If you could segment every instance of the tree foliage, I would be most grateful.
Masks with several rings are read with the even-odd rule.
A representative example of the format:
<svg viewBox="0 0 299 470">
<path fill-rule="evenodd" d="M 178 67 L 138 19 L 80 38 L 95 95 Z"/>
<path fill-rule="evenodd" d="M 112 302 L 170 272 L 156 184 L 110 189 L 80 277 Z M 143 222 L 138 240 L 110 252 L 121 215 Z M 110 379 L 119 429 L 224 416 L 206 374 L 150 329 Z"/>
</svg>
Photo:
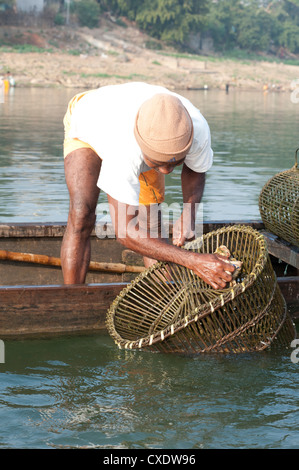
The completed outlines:
<svg viewBox="0 0 299 470">
<path fill-rule="evenodd" d="M 108 11 L 116 17 L 123 16 L 136 23 L 138 27 L 156 39 L 160 39 L 176 46 L 185 46 L 191 33 L 202 37 L 207 36 L 213 39 L 213 43 L 216 50 L 225 51 L 238 48 L 251 52 L 274 52 L 283 49 L 290 53 L 299 54 L 299 0 L 71 0 L 71 5 L 75 8 L 80 25 L 92 27 L 97 26 L 101 12 Z M 15 5 L 16 0 L 0 0 L 0 10 Z M 63 3 L 67 0 L 57 0 Z"/>
<path fill-rule="evenodd" d="M 183 43 L 191 32 L 197 31 L 203 28 L 205 24 L 205 15 L 208 10 L 208 0 L 147 0 L 143 3 L 143 7 L 139 10 L 136 16 L 136 20 L 139 26 L 145 31 L 149 33 L 154 37 L 172 43 Z"/>
<path fill-rule="evenodd" d="M 16 1 L 14 0 L 0 0 L 0 5 L 1 9 L 7 7 L 13 7 L 15 5 Z"/>
<path fill-rule="evenodd" d="M 109 9 L 114 13 L 123 15 L 136 22 L 139 27 L 153 37 L 172 43 L 181 44 L 191 32 L 201 30 L 204 26 L 210 0 L 120 0 L 113 0 L 111 1 L 105 0 L 105 7 Z"/>
<path fill-rule="evenodd" d="M 248 51 L 259 51 L 268 52 L 274 48 L 282 46 L 288 49 L 290 52 L 299 53 L 299 0 L 274 0 L 262 3 L 256 0 L 248 0 L 245 2 L 241 0 L 220 0 L 216 3 L 212 2 L 207 16 L 208 20 L 207 30 L 213 39 L 216 49 L 221 50 L 226 50 L 234 48 L 246 49 Z"/>
<path fill-rule="evenodd" d="M 139 28 L 151 36 L 177 46 L 184 46 L 188 41 L 189 36 L 194 33 L 203 37 L 208 36 L 212 38 L 216 50 L 224 51 L 236 48 L 258 52 L 272 52 L 282 47 L 292 53 L 299 54 L 299 0 L 70 0 L 77 5 L 81 3 L 80 23 L 96 23 L 101 11 L 108 11 L 115 16 L 123 16 L 136 23 Z M 94 6 L 95 2 L 101 9 L 96 11 Z M 11 2 L 15 0 L 4 0 Z"/>
<path fill-rule="evenodd" d="M 291 52 L 299 54 L 299 0 L 284 0 L 280 1 L 276 0 L 271 6 L 271 13 L 273 17 L 277 20 L 279 26 L 277 36 L 277 43 L 281 46 L 285 47 Z"/>
<path fill-rule="evenodd" d="M 94 0 L 79 0 L 75 5 L 75 10 L 77 14 L 79 22 L 81 26 L 86 26 L 90 28 L 93 28 L 97 26 L 99 21 L 99 17 L 101 10 L 99 3 Z"/>
</svg>

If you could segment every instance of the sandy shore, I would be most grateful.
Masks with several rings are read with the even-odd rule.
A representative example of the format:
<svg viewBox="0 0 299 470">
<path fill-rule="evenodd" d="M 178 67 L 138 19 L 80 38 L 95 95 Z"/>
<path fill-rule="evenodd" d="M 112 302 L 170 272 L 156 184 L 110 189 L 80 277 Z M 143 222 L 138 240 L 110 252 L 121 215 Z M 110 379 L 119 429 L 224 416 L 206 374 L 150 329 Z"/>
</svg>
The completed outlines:
<svg viewBox="0 0 299 470">
<path fill-rule="evenodd" d="M 24 30 L 20 32 L 20 28 L 1 28 L 1 35 L 15 44 L 17 37 L 19 42 L 42 47 L 42 52 L 33 52 L 27 53 L 9 52 L 3 47 L 0 57 L 0 74 L 10 69 L 17 86 L 38 86 L 45 87 L 58 86 L 85 89 L 134 80 L 146 81 L 166 86 L 173 89 L 199 89 L 203 87 L 225 89 L 226 84 L 244 90 L 263 90 L 267 87 L 271 91 L 290 91 L 294 89 L 294 81 L 299 79 L 299 66 L 286 65 L 282 63 L 272 63 L 264 61 L 237 61 L 218 58 L 200 56 L 178 57 L 170 49 L 154 50 L 146 48 L 149 38 L 133 27 L 123 28 L 114 25 L 110 27 L 106 24 L 97 29 L 79 28 L 53 28 L 42 30 Z"/>
</svg>

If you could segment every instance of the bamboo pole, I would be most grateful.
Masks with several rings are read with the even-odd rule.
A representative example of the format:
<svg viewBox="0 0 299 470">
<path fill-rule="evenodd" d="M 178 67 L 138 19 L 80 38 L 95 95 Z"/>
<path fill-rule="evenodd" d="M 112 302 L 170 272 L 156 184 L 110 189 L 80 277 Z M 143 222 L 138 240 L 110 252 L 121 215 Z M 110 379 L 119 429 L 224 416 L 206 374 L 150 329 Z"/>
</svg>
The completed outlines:
<svg viewBox="0 0 299 470">
<path fill-rule="evenodd" d="M 51 266 L 61 266 L 61 259 L 54 257 L 45 255 L 28 253 L 15 252 L 4 250 L 0 250 L 0 260 L 7 260 L 23 262 L 39 264 Z M 122 263 L 118 263 L 100 262 L 91 261 L 89 267 L 89 271 L 97 271 L 110 272 L 123 273 L 128 272 L 135 273 L 139 273 L 145 270 L 145 268 L 141 266 L 137 266 L 127 265 Z"/>
</svg>

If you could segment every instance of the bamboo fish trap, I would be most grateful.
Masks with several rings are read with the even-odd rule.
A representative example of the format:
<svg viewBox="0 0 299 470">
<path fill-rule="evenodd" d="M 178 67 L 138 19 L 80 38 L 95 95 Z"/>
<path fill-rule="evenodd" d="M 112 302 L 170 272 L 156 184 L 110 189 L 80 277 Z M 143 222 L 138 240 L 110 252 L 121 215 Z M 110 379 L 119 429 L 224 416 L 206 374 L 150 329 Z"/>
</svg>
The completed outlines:
<svg viewBox="0 0 299 470">
<path fill-rule="evenodd" d="M 259 207 L 262 220 L 267 230 L 294 245 L 299 247 L 299 171 L 297 159 L 299 148 L 295 151 L 295 164 L 291 169 L 278 173 L 267 182 L 260 193 L 259 202 Z"/>
<path fill-rule="evenodd" d="M 185 249 L 200 253 L 214 253 L 218 246 L 225 245 L 235 257 L 243 262 L 242 273 L 233 286 L 220 290 L 213 289 L 190 270 L 175 264 L 159 262 L 142 273 L 123 290 L 110 306 L 107 315 L 107 325 L 108 331 L 119 348 L 134 349 L 143 349 L 168 353 L 185 353 L 189 354 L 211 352 L 231 352 L 235 353 L 264 350 L 272 344 L 289 345 L 296 335 L 294 325 L 286 310 L 286 305 L 279 288 L 270 260 L 263 235 L 247 226 L 229 226 L 209 233 L 186 245 Z"/>
</svg>

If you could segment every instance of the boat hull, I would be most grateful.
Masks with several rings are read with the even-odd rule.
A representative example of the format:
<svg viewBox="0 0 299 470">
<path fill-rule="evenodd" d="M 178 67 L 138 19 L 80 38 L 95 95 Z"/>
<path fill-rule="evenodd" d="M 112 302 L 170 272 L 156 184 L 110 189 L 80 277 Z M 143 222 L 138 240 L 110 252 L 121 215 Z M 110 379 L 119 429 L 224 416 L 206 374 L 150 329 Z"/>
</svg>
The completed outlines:
<svg viewBox="0 0 299 470">
<path fill-rule="evenodd" d="M 97 272 L 88 272 L 87 283 L 83 285 L 63 285 L 62 275 L 60 267 L 39 265 L 31 263 L 22 263 L 14 261 L 0 261 L 0 277 L 1 281 L 0 294 L 1 301 L 0 316 L 0 339 L 17 338 L 55 335 L 84 334 L 94 333 L 106 330 L 105 322 L 107 309 L 118 294 L 137 275 L 133 273 Z M 59 256 L 62 238 L 66 225 L 56 224 L 41 225 L 27 224 L 0 225 L 0 233 L 1 249 L 22 252 L 27 252 L 52 256 Z M 92 260 L 134 265 L 142 265 L 142 257 L 124 248 L 113 236 L 104 238 L 99 237 L 99 230 L 92 234 Z M 285 299 L 290 313 L 294 321 L 299 320 L 299 278 L 297 268 L 293 266 L 289 266 L 273 257 L 273 264 L 277 274 L 280 288 Z M 204 223 L 204 233 L 232 223 Z M 260 222 L 246 223 L 258 229 L 264 229 Z M 288 266 L 287 276 L 285 276 L 286 266 Z M 103 227 L 103 231 L 107 232 L 107 227 Z"/>
</svg>

